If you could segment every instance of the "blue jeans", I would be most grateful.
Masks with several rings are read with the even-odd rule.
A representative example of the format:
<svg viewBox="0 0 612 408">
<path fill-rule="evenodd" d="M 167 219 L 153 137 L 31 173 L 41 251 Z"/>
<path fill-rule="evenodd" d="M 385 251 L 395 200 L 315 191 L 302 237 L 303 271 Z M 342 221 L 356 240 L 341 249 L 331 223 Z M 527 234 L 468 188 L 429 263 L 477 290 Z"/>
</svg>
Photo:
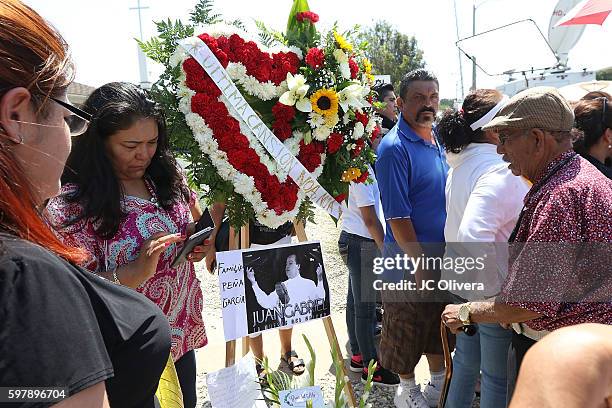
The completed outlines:
<svg viewBox="0 0 612 408">
<path fill-rule="evenodd" d="M 374 335 L 376 324 L 376 301 L 363 301 L 362 283 L 362 272 L 371 274 L 373 258 L 378 255 L 374 241 L 370 239 L 342 231 L 338 243 L 341 255 L 346 254 L 346 260 L 349 272 L 349 281 L 347 297 L 346 322 L 351 350 L 353 354 L 361 354 L 365 366 L 371 359 L 377 360 Z M 365 290 L 373 290 L 373 288 L 363 288 Z M 372 294 L 368 297 L 372 298 Z"/>
<path fill-rule="evenodd" d="M 481 384 L 481 391 L 480 408 L 497 408 L 506 407 L 507 366 L 508 351 L 512 336 L 512 330 L 503 329 L 499 324 L 478 324 L 478 332 L 473 336 L 468 336 L 460 332 L 456 337 L 456 348 L 453 360 L 453 373 L 445 408 L 467 408 L 471 407 L 478 375 L 482 371 Z"/>
</svg>

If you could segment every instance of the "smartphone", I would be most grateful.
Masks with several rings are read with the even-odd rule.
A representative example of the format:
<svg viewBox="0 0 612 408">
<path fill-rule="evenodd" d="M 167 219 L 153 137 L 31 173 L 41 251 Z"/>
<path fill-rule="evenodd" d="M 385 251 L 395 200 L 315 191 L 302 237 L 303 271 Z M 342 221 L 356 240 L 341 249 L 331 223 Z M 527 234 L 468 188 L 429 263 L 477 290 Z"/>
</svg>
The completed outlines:
<svg viewBox="0 0 612 408">
<path fill-rule="evenodd" d="M 207 208 L 196 224 L 194 233 L 185 240 L 181 249 L 178 254 L 174 259 L 171 266 L 173 268 L 187 261 L 187 257 L 190 252 L 192 252 L 195 247 L 202 244 L 211 235 L 214 230 L 215 226 L 214 222 Z"/>
</svg>

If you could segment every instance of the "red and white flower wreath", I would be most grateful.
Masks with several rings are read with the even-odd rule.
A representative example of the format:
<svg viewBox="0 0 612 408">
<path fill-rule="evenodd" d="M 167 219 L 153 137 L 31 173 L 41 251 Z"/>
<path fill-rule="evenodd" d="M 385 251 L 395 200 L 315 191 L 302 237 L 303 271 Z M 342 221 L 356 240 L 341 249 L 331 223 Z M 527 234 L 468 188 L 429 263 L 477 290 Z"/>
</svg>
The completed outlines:
<svg viewBox="0 0 612 408">
<path fill-rule="evenodd" d="M 172 57 L 171 65 L 181 64 L 183 73 L 179 87 L 180 108 L 203 153 L 208 156 L 222 178 L 232 183 L 236 192 L 242 195 L 253 207 L 257 220 L 264 225 L 274 228 L 294 219 L 305 196 L 288 175 L 265 150 L 256 137 L 239 118 L 238 114 L 198 62 L 177 46 L 177 52 Z M 287 73 L 296 74 L 302 57 L 299 49 L 295 48 L 271 52 L 252 40 L 244 40 L 249 36 L 231 26 L 207 26 L 207 33 L 198 36 L 211 50 L 225 69 L 232 80 L 248 94 L 264 101 L 276 99 L 288 90 L 286 82 Z M 315 178 L 321 174 L 325 160 L 325 143 L 315 140 L 305 145 L 301 132 L 292 132 L 291 123 L 295 115 L 295 107 L 276 103 L 272 109 L 273 118 L 272 131 Z"/>
<path fill-rule="evenodd" d="M 240 194 L 252 205 L 258 222 L 274 228 L 294 219 L 305 196 L 285 171 L 281 170 L 276 162 L 265 150 L 256 137 L 240 119 L 237 113 L 199 63 L 178 46 L 177 51 L 172 57 L 172 64 L 181 64 L 183 71 L 179 88 L 179 106 L 203 153 L 208 156 L 222 178 L 232 183 L 236 192 Z M 302 57 L 299 49 L 287 49 L 272 53 L 252 40 L 245 41 L 248 35 L 232 27 L 215 25 L 207 27 L 207 33 L 199 36 L 215 55 L 230 77 L 245 92 L 264 101 L 278 98 L 287 90 L 286 73 L 296 74 Z M 272 131 L 315 178 L 322 173 L 325 160 L 325 144 L 316 140 L 304 145 L 302 133 L 291 131 L 291 122 L 295 115 L 295 107 L 277 103 L 272 109 L 273 116 Z"/>
</svg>

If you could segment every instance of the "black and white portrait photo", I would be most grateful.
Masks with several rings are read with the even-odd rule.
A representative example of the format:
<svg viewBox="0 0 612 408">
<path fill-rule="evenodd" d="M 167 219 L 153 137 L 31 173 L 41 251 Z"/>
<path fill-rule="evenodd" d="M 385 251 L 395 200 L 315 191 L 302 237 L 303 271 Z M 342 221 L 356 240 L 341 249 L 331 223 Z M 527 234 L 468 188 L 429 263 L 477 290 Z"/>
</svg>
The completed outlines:
<svg viewBox="0 0 612 408">
<path fill-rule="evenodd" d="M 243 261 L 247 317 L 249 334 L 273 328 L 294 325 L 329 315 L 330 311 L 329 289 L 325 273 L 320 243 L 305 243 L 243 252 L 242 257 Z"/>
</svg>

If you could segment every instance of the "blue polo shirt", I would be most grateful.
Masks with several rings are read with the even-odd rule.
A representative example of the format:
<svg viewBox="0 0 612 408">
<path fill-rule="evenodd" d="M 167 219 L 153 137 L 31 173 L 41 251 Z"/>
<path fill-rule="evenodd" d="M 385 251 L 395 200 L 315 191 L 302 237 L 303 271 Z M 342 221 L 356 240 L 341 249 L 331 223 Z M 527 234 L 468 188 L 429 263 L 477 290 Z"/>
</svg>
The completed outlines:
<svg viewBox="0 0 612 408">
<path fill-rule="evenodd" d="M 400 116 L 396 125 L 384 136 L 377 150 L 376 175 L 381 195 L 384 216 L 387 224 L 385 242 L 391 243 L 396 242 L 389 224 L 389 219 L 410 218 L 414 227 L 419 242 L 444 242 L 444 227 L 446 218 L 445 189 L 447 174 L 449 169 L 443 148 L 438 144 L 434 145 L 420 138 Z"/>
</svg>

